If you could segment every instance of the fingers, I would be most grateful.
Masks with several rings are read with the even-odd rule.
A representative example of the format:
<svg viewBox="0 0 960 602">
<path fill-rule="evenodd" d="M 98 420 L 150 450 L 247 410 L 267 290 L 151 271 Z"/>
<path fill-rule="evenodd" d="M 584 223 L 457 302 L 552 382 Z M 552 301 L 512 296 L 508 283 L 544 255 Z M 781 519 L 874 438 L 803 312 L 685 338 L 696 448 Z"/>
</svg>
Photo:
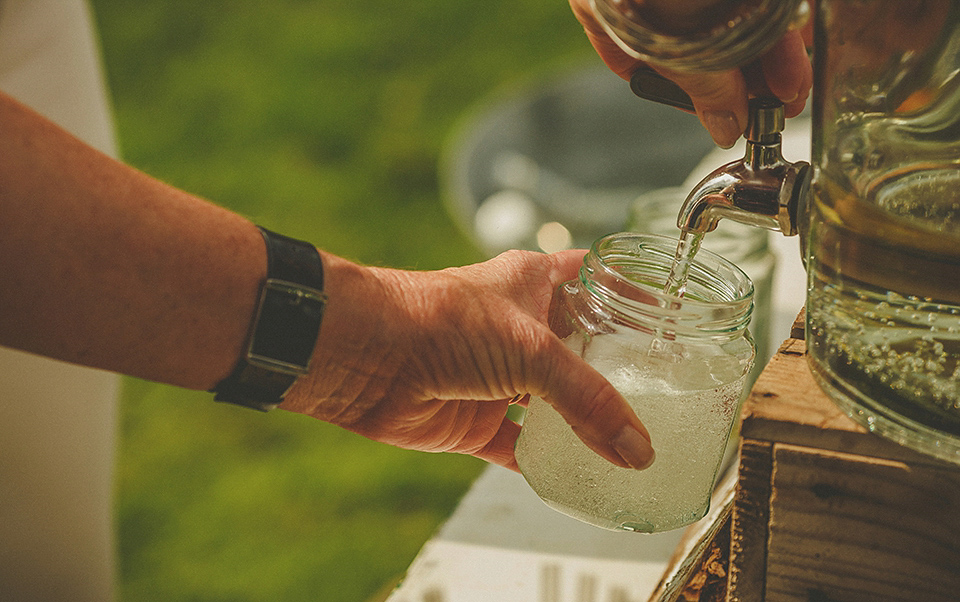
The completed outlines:
<svg viewBox="0 0 960 602">
<path fill-rule="evenodd" d="M 749 90 L 742 71 L 738 69 L 720 72 L 678 73 L 665 68 L 651 65 L 659 72 L 679 85 L 693 100 L 698 117 L 717 145 L 727 149 L 735 144 L 746 128 L 748 116 L 747 102 Z M 764 93 L 768 90 L 784 102 L 786 117 L 794 117 L 802 111 L 812 86 L 812 69 L 801 32 L 791 30 L 760 59 L 762 79 L 758 84 Z M 585 0 L 569 0 L 574 13 L 583 26 L 588 38 L 606 65 L 619 76 L 628 80 L 634 71 L 643 63 L 625 53 L 610 37 L 597 21 Z"/>
<path fill-rule="evenodd" d="M 763 56 L 760 62 L 765 82 L 770 91 L 784 103 L 786 117 L 793 117 L 801 112 L 812 87 L 813 76 L 811 63 L 806 51 L 806 47 L 800 32 L 792 31 L 786 34 L 772 49 Z"/>
<path fill-rule="evenodd" d="M 521 426 L 505 417 L 495 436 L 481 449 L 470 454 L 485 461 L 505 467 L 516 472 L 520 472 L 515 457 L 514 450 Z"/>
<path fill-rule="evenodd" d="M 530 278 L 540 282 L 541 286 L 535 286 L 527 279 L 502 278 L 500 282 L 510 282 L 524 293 L 519 299 L 527 318 L 506 321 L 515 326 L 522 325 L 521 329 L 502 338 L 506 340 L 525 340 L 524 350 L 513 357 L 528 357 L 513 368 L 523 377 L 514 380 L 514 386 L 542 398 L 556 408 L 587 446 L 617 466 L 641 469 L 650 465 L 654 456 L 648 432 L 623 398 L 605 378 L 565 345 L 544 323 L 547 319 L 547 303 L 522 301 L 532 290 L 539 289 L 550 299 L 555 297 L 556 286 L 575 277 L 582 263 L 584 251 L 574 250 L 550 255 L 505 253 L 494 262 L 499 269 L 509 268 Z M 495 445 L 486 449 L 485 453 L 502 454 Z M 528 395 L 515 397 L 511 401 L 524 404 Z M 534 329 L 528 319 L 532 318 L 540 324 Z M 547 287 L 541 287 L 544 280 L 551 284 Z"/>
<path fill-rule="evenodd" d="M 719 72 L 697 73 L 681 73 L 655 67 L 657 71 L 677 84 L 691 97 L 702 125 L 707 129 L 716 144 L 722 148 L 731 148 L 745 131 L 748 117 L 747 88 L 743 73 L 738 69 Z"/>
<path fill-rule="evenodd" d="M 550 274 L 551 282 L 557 284 L 565 282 L 576 278 L 581 266 L 583 265 L 583 259 L 586 253 L 585 249 L 571 249 L 554 253 L 549 256 L 554 263 L 553 273 Z"/>
<path fill-rule="evenodd" d="M 605 378 L 558 341 L 560 349 L 550 356 L 557 358 L 547 375 L 549 386 L 540 396 L 557 410 L 571 426 L 580 439 L 595 452 L 618 466 L 641 470 L 651 465 L 655 456 L 649 433 L 625 400 Z"/>
<path fill-rule="evenodd" d="M 528 407 L 530 398 L 530 394 L 518 394 L 510 400 L 509 405 L 517 405 L 524 408 Z"/>
<path fill-rule="evenodd" d="M 625 53 L 615 41 L 611 38 L 597 21 L 587 0 L 570 0 L 570 4 L 574 14 L 583 27 L 589 41 L 609 69 L 625 80 L 629 80 L 633 72 L 643 63 Z"/>
<path fill-rule="evenodd" d="M 751 91 L 742 71 L 738 69 L 723 72 L 690 74 L 672 72 L 658 68 L 658 72 L 671 79 L 687 92 L 693 101 L 699 118 L 717 145 L 723 148 L 729 148 L 739 139 L 746 127 L 748 118 L 747 100 Z M 757 94 L 771 93 L 783 102 L 786 117 L 793 117 L 802 112 L 811 89 L 813 80 L 812 66 L 806 51 L 806 47 L 800 32 L 790 31 L 759 60 L 759 79 L 753 92 Z"/>
</svg>

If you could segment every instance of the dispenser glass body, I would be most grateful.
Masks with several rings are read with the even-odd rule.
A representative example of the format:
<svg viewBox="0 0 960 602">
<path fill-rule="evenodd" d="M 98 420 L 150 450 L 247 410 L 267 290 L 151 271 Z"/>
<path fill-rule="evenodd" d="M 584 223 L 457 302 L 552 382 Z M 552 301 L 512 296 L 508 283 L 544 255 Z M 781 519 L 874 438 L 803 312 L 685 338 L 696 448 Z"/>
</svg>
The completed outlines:
<svg viewBox="0 0 960 602">
<path fill-rule="evenodd" d="M 620 233 L 599 240 L 586 256 L 579 278 L 560 287 L 550 323 L 566 344 L 608 379 L 629 402 L 650 433 L 657 456 L 652 466 L 642 471 L 617 467 L 590 450 L 556 411 L 541 399 L 531 398 L 516 448 L 517 463 L 530 486 L 553 509 L 606 529 L 651 532 L 679 528 L 705 515 L 754 356 L 754 347 L 747 328 L 753 307 L 753 286 L 746 274 L 728 261 L 702 249 L 695 258 L 683 299 L 662 293 L 673 262 L 678 240 L 660 236 Z"/>
<path fill-rule="evenodd" d="M 811 368 L 823 388 L 850 415 L 868 428 L 903 444 L 954 462 L 960 462 L 960 75 L 960 4 L 949 0 L 819 0 L 816 23 L 813 149 L 814 169 L 806 244 L 808 277 L 807 338 Z"/>
</svg>

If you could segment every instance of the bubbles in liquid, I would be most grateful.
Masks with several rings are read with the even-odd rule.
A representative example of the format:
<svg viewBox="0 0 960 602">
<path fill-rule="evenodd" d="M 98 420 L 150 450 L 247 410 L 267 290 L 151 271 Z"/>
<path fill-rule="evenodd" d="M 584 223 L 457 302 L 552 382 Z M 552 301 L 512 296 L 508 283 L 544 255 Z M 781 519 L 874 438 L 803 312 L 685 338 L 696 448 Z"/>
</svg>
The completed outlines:
<svg viewBox="0 0 960 602">
<path fill-rule="evenodd" d="M 653 465 L 642 471 L 617 467 L 587 447 L 557 412 L 539 398 L 531 399 L 516 448 L 516 459 L 528 483 L 549 506 L 573 517 L 604 528 L 651 532 L 683 527 L 706 514 L 717 473 L 737 413 L 753 355 L 752 345 L 746 337 L 720 344 L 712 340 L 683 342 L 670 333 L 629 330 L 586 336 L 578 333 L 567 338 L 565 342 L 602 374 L 623 395 L 649 432 L 657 455 Z M 684 295 L 689 270 L 704 235 L 684 232 L 680 238 L 672 268 L 663 290 L 676 298 Z"/>
<path fill-rule="evenodd" d="M 866 427 L 905 445 L 960 463 L 960 279 L 960 242 L 949 234 L 954 201 L 944 197 L 936 207 L 919 208 L 917 202 L 928 200 L 924 194 L 940 190 L 942 181 L 913 179 L 909 188 L 906 180 L 897 182 L 873 204 L 842 197 L 832 204 L 861 219 L 840 220 L 844 215 L 827 207 L 825 196 L 812 205 L 816 215 L 808 271 L 812 277 L 807 306 L 809 331 L 808 348 L 816 377 L 841 408 Z M 863 216 L 882 220 L 863 225 Z M 940 232 L 925 230 L 939 222 Z M 892 213 L 878 214 L 877 207 Z M 938 220 L 927 221 L 934 214 Z"/>
<path fill-rule="evenodd" d="M 618 389 L 632 406 L 649 431 L 657 454 L 654 464 L 643 472 L 616 467 L 585 446 L 557 412 L 540 399 L 532 398 L 517 449 L 517 459 L 528 481 L 537 493 L 555 509 L 604 528 L 643 531 L 659 531 L 686 525 L 704 514 L 743 389 L 745 365 L 714 347 L 690 346 L 684 349 L 683 363 L 647 355 L 637 364 L 637 339 L 604 334 L 593 339 L 585 358 Z"/>
<path fill-rule="evenodd" d="M 960 340 L 957 316 L 943 304 L 931 304 L 922 300 L 884 293 L 867 294 L 858 282 L 859 296 L 847 295 L 844 282 L 818 283 L 811 292 L 810 319 L 813 345 L 825 351 L 832 370 L 846 378 L 853 378 L 858 387 L 881 403 L 896 404 L 896 411 L 924 422 L 936 421 L 935 428 L 945 428 L 960 434 L 960 381 L 954 376 L 960 368 Z M 886 394 L 872 388 L 871 382 L 880 382 L 892 391 Z"/>
<path fill-rule="evenodd" d="M 937 233 L 950 232 L 955 234 L 960 232 L 960 201 L 956 196 L 957 187 L 960 186 L 960 173 L 953 166 L 947 169 L 909 171 L 895 179 L 886 183 L 877 193 L 874 202 L 878 208 L 914 226 Z"/>
</svg>

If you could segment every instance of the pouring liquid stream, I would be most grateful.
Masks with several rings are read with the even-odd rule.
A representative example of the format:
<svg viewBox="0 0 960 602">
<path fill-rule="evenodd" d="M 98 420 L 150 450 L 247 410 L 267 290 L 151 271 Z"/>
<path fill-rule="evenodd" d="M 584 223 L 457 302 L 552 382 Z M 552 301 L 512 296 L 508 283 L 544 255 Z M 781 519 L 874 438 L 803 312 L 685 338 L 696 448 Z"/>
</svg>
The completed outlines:
<svg viewBox="0 0 960 602">
<path fill-rule="evenodd" d="M 690 230 L 681 230 L 680 236 L 674 260 L 664 288 L 664 294 L 682 298 L 686 290 L 686 286 L 690 268 L 694 258 L 701 245 L 704 233 Z"/>
<path fill-rule="evenodd" d="M 690 230 L 682 230 L 680 235 L 671 268 L 663 288 L 665 294 L 678 299 L 683 298 L 685 293 L 691 265 L 701 245 L 704 233 Z M 658 329 L 651 343 L 649 354 L 665 358 L 670 357 L 677 361 L 682 355 L 682 349 L 674 343 L 676 337 L 675 333 L 668 330 Z M 679 302 L 663 302 L 665 309 L 674 309 L 679 307 Z"/>
</svg>

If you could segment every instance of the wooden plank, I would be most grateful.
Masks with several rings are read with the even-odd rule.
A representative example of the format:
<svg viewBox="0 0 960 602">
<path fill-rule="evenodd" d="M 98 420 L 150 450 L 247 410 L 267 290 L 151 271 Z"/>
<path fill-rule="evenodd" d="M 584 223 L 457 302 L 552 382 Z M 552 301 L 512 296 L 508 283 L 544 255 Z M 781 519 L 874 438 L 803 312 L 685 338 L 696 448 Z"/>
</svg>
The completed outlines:
<svg viewBox="0 0 960 602">
<path fill-rule="evenodd" d="M 801 340 L 805 339 L 806 312 L 804 307 L 799 313 L 791 328 L 790 338 Z"/>
<path fill-rule="evenodd" d="M 859 433 L 867 432 L 836 407 L 822 391 L 815 381 L 807 363 L 805 341 L 791 338 L 785 341 L 757 380 L 745 404 L 744 420 L 752 420 L 751 428 L 759 429 L 769 425 L 773 428 L 776 423 L 787 423 L 822 429 Z M 747 435 L 759 439 L 767 439 L 762 431 L 756 431 L 756 435 Z"/>
<path fill-rule="evenodd" d="M 772 443 L 749 440 L 742 440 L 740 446 L 739 481 L 733 511 L 730 550 L 730 567 L 728 601 L 733 602 L 763 602 L 766 573 L 766 548 L 772 481 Z"/>
<path fill-rule="evenodd" d="M 941 467 L 909 465 L 901 462 L 818 450 L 785 444 L 773 445 L 773 474 L 766 561 L 765 600 L 778 601 L 862 601 L 881 602 L 897 600 L 956 601 L 960 596 L 960 472 Z"/>
<path fill-rule="evenodd" d="M 727 589 L 732 508 L 738 479 L 735 471 L 731 470 L 718 485 L 711 498 L 711 508 L 705 517 L 687 528 L 672 556 L 661 580 L 647 602 L 725 602 Z"/>
<path fill-rule="evenodd" d="M 817 384 L 807 362 L 802 313 L 794 326 L 792 334 L 760 376 L 745 403 L 741 431 L 740 481 L 733 514 L 728 601 L 735 602 L 842 602 L 910 600 L 960 600 L 960 472 L 957 467 L 913 451 L 871 433 L 840 411 Z"/>
</svg>

